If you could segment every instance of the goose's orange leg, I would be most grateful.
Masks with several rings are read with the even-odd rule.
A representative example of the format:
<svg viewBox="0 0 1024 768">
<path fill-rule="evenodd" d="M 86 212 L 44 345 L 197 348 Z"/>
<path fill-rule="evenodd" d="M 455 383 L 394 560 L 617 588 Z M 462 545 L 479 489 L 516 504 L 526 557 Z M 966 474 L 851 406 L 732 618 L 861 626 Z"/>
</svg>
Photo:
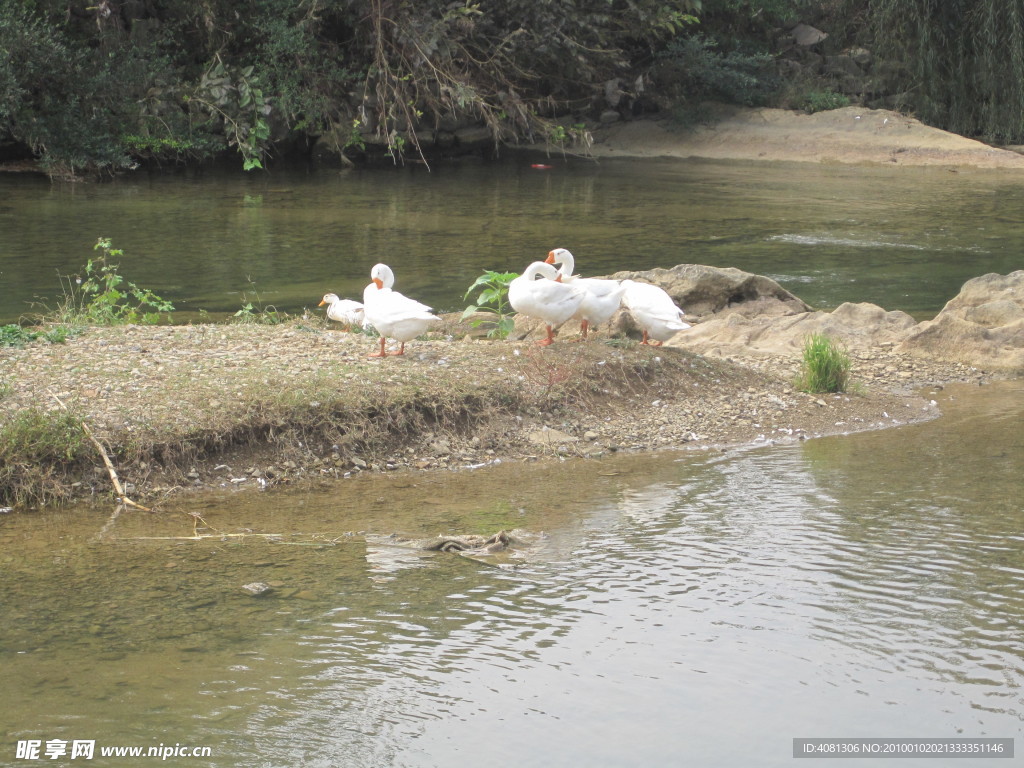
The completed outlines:
<svg viewBox="0 0 1024 768">
<path fill-rule="evenodd" d="M 385 337 L 381 336 L 380 343 L 380 348 L 379 352 L 371 353 L 368 357 L 379 357 L 381 358 L 386 357 L 386 352 L 385 347 L 386 341 Z"/>
</svg>

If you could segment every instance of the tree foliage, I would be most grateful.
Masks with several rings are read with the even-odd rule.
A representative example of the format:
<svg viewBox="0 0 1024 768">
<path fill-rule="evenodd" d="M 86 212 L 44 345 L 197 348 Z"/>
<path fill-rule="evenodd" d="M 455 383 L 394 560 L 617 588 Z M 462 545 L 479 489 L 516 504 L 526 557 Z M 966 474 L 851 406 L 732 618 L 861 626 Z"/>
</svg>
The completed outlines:
<svg viewBox="0 0 1024 768">
<path fill-rule="evenodd" d="M 902 91 L 904 103 L 914 108 L 922 120 L 950 131 L 997 142 L 1019 143 L 1024 140 L 1024 2 L 1020 0 L 870 0 L 869 13 L 881 54 L 902 64 L 896 76 L 896 85 Z"/>
<path fill-rule="evenodd" d="M 0 58 L 0 132 L 29 146 L 58 174 L 126 168 L 137 162 L 205 158 L 229 148 L 239 152 L 246 168 L 255 168 L 284 144 L 333 135 L 338 146 L 376 144 L 396 155 L 422 150 L 427 137 L 465 125 L 486 126 L 495 144 L 512 139 L 536 140 L 558 129 L 554 117 L 592 112 L 609 80 L 641 84 L 661 55 L 678 58 L 690 55 L 678 42 L 692 35 L 702 14 L 721 19 L 758 17 L 795 8 L 802 0 L 531 0 L 327 0 L 253 0 L 243 5 L 225 0 L 108 0 L 71 5 L 55 0 L 0 0 L 0 49 L 11 54 Z M 723 79 L 708 71 L 698 81 L 705 90 L 722 90 Z M 712 70 L 733 55 L 726 49 L 719 60 L 703 57 Z"/>
</svg>

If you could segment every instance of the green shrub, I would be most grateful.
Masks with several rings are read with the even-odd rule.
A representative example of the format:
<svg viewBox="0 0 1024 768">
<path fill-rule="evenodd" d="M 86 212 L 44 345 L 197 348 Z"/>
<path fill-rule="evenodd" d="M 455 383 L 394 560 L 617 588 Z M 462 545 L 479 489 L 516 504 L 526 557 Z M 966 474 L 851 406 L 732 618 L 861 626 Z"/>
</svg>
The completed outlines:
<svg viewBox="0 0 1024 768">
<path fill-rule="evenodd" d="M 680 99 L 696 101 L 707 100 L 718 100 L 751 106 L 764 103 L 778 88 L 778 79 L 773 67 L 774 57 L 764 52 L 747 53 L 737 50 L 722 52 L 717 43 L 703 35 L 697 34 L 687 37 L 675 38 L 656 58 L 655 79 L 665 91 Z"/>
<path fill-rule="evenodd" d="M 813 90 L 806 94 L 803 100 L 802 108 L 809 113 L 814 113 L 824 111 L 828 111 L 845 107 L 850 105 L 850 99 L 845 95 L 829 90 Z"/>
<path fill-rule="evenodd" d="M 493 313 L 494 319 L 479 318 L 472 321 L 472 327 L 478 327 L 486 323 L 491 326 L 487 334 L 488 338 L 506 339 L 514 326 L 514 315 L 508 302 L 508 289 L 511 282 L 520 275 L 516 273 L 503 273 L 487 270 L 469 287 L 464 296 L 465 299 L 478 288 L 482 288 L 475 304 L 468 305 L 461 316 L 463 320 L 478 312 Z"/>
<path fill-rule="evenodd" d="M 795 385 L 798 389 L 811 393 L 833 393 L 846 391 L 849 385 L 851 366 L 851 361 L 847 352 L 839 347 L 828 337 L 822 334 L 812 334 L 806 338 L 803 349 L 801 372 Z"/>
<path fill-rule="evenodd" d="M 56 318 L 61 323 L 73 326 L 92 325 L 116 325 L 129 323 L 156 324 L 165 313 L 169 316 L 174 309 L 174 305 L 148 289 L 142 288 L 124 278 L 119 271 L 119 265 L 112 263 L 108 259 L 124 256 L 123 250 L 112 248 L 111 239 L 100 237 L 93 249 L 103 252 L 100 256 L 88 260 L 82 276 L 66 279 L 65 299 L 57 311 Z"/>
</svg>

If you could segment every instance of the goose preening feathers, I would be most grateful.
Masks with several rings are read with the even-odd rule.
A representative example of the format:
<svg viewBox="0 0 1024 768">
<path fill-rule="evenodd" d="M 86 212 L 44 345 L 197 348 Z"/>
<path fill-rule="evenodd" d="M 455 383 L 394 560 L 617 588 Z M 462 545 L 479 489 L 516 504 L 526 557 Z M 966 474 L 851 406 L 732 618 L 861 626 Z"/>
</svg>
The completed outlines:
<svg viewBox="0 0 1024 768">
<path fill-rule="evenodd" d="M 402 343 L 396 355 L 403 355 L 405 343 L 426 332 L 432 324 L 440 319 L 431 313 L 431 308 L 394 290 L 393 286 L 395 280 L 393 271 L 386 264 L 376 264 L 371 271 L 371 282 L 364 290 L 363 298 L 364 320 L 378 331 L 381 337 L 379 352 L 372 353 L 370 357 L 385 357 L 387 353 L 385 349 L 386 339 L 390 338 Z"/>
<path fill-rule="evenodd" d="M 585 297 L 585 291 L 577 286 L 561 282 L 559 273 L 553 266 L 544 262 L 537 261 L 530 264 L 522 275 L 511 281 L 508 290 L 508 300 L 513 309 L 517 312 L 545 322 L 547 333 L 546 338 L 537 342 L 541 345 L 550 345 L 553 341 L 553 327 L 566 322 L 577 312 Z"/>
<path fill-rule="evenodd" d="M 582 288 L 585 292 L 585 296 L 573 318 L 581 321 L 581 335 L 583 340 L 587 340 L 589 327 L 598 325 L 610 319 L 620 306 L 625 290 L 620 281 L 595 278 L 584 278 L 573 274 L 575 266 L 574 258 L 571 252 L 564 248 L 557 248 L 549 252 L 546 263 L 560 265 L 559 272 L 562 282 Z"/>
<path fill-rule="evenodd" d="M 657 346 L 671 338 L 677 332 L 692 327 L 681 320 L 684 313 L 672 300 L 671 296 L 661 288 L 650 284 L 636 282 L 632 280 L 625 280 L 621 282 L 625 289 L 622 302 L 642 329 L 643 337 L 641 343 Z"/>
</svg>

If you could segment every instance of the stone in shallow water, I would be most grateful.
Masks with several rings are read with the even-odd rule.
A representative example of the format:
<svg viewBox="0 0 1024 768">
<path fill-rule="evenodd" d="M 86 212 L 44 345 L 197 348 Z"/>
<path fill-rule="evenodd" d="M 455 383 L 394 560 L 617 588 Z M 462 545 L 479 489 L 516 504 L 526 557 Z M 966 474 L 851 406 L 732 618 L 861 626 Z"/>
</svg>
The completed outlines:
<svg viewBox="0 0 1024 768">
<path fill-rule="evenodd" d="M 241 589 L 253 596 L 261 596 L 270 592 L 274 589 L 269 585 L 263 582 L 253 582 L 248 584 L 242 585 Z"/>
</svg>

